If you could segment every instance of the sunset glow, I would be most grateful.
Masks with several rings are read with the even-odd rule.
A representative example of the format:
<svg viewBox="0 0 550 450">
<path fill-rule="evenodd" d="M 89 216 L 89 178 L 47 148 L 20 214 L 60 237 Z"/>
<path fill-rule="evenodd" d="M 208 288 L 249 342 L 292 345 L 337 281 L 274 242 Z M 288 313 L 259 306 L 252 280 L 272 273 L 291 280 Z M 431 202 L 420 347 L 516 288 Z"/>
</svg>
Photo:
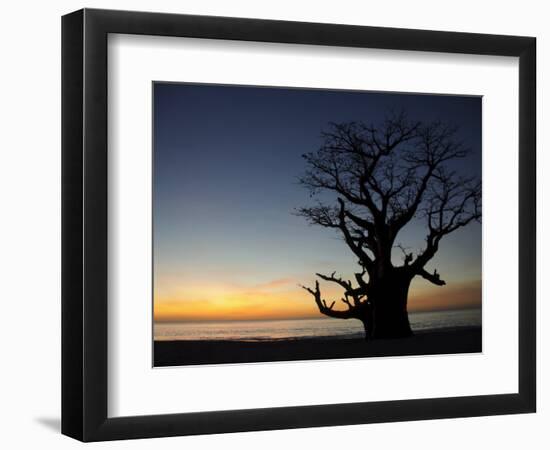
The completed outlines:
<svg viewBox="0 0 550 450">
<path fill-rule="evenodd" d="M 155 321 L 164 322 L 179 321 L 218 320 L 250 320 L 319 317 L 319 313 L 309 294 L 298 286 L 298 280 L 288 278 L 275 280 L 264 284 L 245 286 L 231 285 L 174 287 L 173 296 L 169 297 L 155 296 L 154 313 Z M 481 281 L 476 281 L 456 283 L 443 289 L 429 286 L 412 287 L 409 299 L 409 311 L 431 311 L 441 309 L 477 308 L 481 306 Z M 342 309 L 347 308 L 339 299 L 343 293 L 326 282 L 322 286 L 327 301 L 337 300 L 335 308 Z"/>
</svg>

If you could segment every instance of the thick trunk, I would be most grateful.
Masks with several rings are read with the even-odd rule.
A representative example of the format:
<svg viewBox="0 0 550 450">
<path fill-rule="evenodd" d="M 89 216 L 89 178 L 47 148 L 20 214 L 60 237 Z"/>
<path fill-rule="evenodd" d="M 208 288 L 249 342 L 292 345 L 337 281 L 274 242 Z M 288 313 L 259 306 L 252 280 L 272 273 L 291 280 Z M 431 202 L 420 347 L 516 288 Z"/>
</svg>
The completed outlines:
<svg viewBox="0 0 550 450">
<path fill-rule="evenodd" d="M 370 330 L 367 334 L 366 338 L 376 339 L 399 338 L 411 336 L 412 332 L 409 321 L 407 307 L 407 302 L 410 279 L 395 274 L 391 274 L 375 284 L 369 297 L 371 305 L 366 313 L 364 323 Z"/>
<path fill-rule="evenodd" d="M 413 334 L 410 325 L 406 305 L 407 304 L 399 301 L 394 304 L 387 305 L 383 303 L 379 303 L 375 307 L 371 336 L 374 339 L 397 338 L 409 337 Z"/>
<path fill-rule="evenodd" d="M 365 336 L 365 340 L 369 341 L 372 337 L 371 334 L 372 330 L 372 326 L 368 319 L 366 318 L 362 318 L 361 321 L 363 325 L 364 329 Z"/>
</svg>

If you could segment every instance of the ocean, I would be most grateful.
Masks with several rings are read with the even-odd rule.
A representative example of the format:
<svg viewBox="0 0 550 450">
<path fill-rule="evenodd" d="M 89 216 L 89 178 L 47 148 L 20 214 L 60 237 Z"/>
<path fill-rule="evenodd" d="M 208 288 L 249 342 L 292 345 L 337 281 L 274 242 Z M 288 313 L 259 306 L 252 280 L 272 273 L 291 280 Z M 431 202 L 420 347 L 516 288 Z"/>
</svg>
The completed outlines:
<svg viewBox="0 0 550 450">
<path fill-rule="evenodd" d="M 326 318 L 314 319 L 268 320 L 193 322 L 154 323 L 154 337 L 155 341 L 168 340 L 213 340 L 256 341 L 328 337 L 333 338 L 357 338 L 363 336 L 363 327 L 360 321 L 353 319 L 346 320 Z M 423 331 L 457 327 L 481 327 L 481 309 L 470 309 L 460 310 L 410 313 L 409 318 L 413 331 Z"/>
</svg>

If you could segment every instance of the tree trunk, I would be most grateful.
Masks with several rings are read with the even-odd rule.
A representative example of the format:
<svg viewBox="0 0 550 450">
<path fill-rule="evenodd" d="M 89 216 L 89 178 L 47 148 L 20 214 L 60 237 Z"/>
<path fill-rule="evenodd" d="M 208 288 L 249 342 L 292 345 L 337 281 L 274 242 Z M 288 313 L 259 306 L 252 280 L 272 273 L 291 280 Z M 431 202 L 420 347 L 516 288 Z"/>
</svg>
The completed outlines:
<svg viewBox="0 0 550 450">
<path fill-rule="evenodd" d="M 377 339 L 400 338 L 412 336 L 412 332 L 409 321 L 407 307 L 407 301 L 409 288 L 411 280 L 407 277 L 403 277 L 393 274 L 376 283 L 369 297 L 372 306 L 371 317 L 367 323 L 371 321 L 371 330 L 367 338 Z"/>
<path fill-rule="evenodd" d="M 372 329 L 373 331 L 371 319 L 366 317 L 360 319 L 363 325 L 365 334 L 365 340 L 368 341 L 372 338 Z"/>
<path fill-rule="evenodd" d="M 410 326 L 406 304 L 399 303 L 395 304 L 391 303 L 390 305 L 382 303 L 375 306 L 374 319 L 372 334 L 372 338 L 375 339 L 400 338 L 412 336 L 412 331 Z"/>
</svg>

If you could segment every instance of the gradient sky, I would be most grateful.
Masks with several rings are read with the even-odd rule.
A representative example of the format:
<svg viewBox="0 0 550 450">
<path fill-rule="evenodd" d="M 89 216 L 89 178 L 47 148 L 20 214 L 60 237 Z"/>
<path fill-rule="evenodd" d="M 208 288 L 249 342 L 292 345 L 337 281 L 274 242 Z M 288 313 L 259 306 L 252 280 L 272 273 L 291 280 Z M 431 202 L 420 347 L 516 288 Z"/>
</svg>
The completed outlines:
<svg viewBox="0 0 550 450">
<path fill-rule="evenodd" d="M 299 284 L 313 285 L 316 272 L 330 273 L 335 270 L 347 278 L 357 269 L 356 259 L 335 231 L 307 225 L 305 219 L 292 214 L 294 209 L 315 202 L 296 181 L 306 168 L 301 154 L 318 149 L 322 142 L 320 134 L 329 122 L 360 121 L 377 123 L 391 110 L 405 109 L 412 120 L 443 120 L 459 127 L 457 137 L 473 150 L 469 157 L 454 166 L 456 171 L 481 176 L 481 98 L 437 95 L 422 95 L 297 89 L 154 83 L 154 313 L 156 321 L 189 320 L 216 320 L 321 317 L 311 296 L 300 288 Z M 481 225 L 472 224 L 443 239 L 440 251 L 426 269 L 436 268 L 448 285 L 437 288 L 421 278 L 412 282 L 408 308 L 412 311 L 479 307 L 481 303 Z M 423 223 L 410 223 L 396 240 L 415 252 L 423 247 L 425 235 Z M 323 297 L 338 299 L 342 295 L 329 283 L 323 283 Z M 395 252 L 394 265 L 403 263 L 400 251 Z"/>
</svg>

